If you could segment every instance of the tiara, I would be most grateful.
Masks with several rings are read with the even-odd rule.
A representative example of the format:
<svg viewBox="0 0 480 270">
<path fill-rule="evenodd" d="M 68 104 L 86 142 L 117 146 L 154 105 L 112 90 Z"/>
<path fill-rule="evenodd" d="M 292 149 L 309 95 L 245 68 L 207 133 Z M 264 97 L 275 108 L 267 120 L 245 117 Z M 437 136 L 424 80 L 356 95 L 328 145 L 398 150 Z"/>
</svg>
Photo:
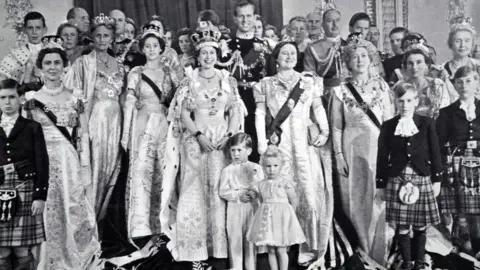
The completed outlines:
<svg viewBox="0 0 480 270">
<path fill-rule="evenodd" d="M 163 21 L 163 17 L 162 17 L 159 15 L 152 15 L 150 20 L 152 21 L 153 20 Z"/>
<path fill-rule="evenodd" d="M 42 39 L 42 49 L 53 48 L 58 48 L 63 50 L 63 44 L 64 42 L 62 38 L 58 36 L 54 35 L 50 35 L 48 36 L 44 36 Z"/>
<path fill-rule="evenodd" d="M 135 23 L 133 19 L 131 18 L 126 18 L 126 23 L 127 23 L 131 24 L 135 26 Z"/>
<path fill-rule="evenodd" d="M 95 17 L 93 20 L 93 26 L 96 27 L 100 25 L 115 25 L 115 20 L 107 16 L 103 13 L 100 13 L 100 15 Z"/>
<path fill-rule="evenodd" d="M 419 49 L 423 51 L 428 54 L 430 53 L 430 49 L 428 48 L 427 43 L 425 39 L 423 36 L 417 33 L 411 33 L 406 37 L 411 36 L 415 37 L 413 39 L 405 40 L 402 45 L 402 48 L 403 46 L 405 52 L 411 51 L 411 50 L 415 49 Z"/>
<path fill-rule="evenodd" d="M 153 34 L 158 37 L 160 38 L 164 38 L 163 37 L 160 32 L 161 28 L 158 26 L 151 24 L 147 24 L 142 27 L 142 38 L 149 34 Z"/>
<path fill-rule="evenodd" d="M 222 33 L 209 21 L 200 21 L 198 25 L 196 33 L 192 34 L 191 39 L 195 46 L 196 50 L 200 50 L 203 46 L 212 46 L 218 49 L 219 45 L 219 41 L 222 35 Z"/>
<path fill-rule="evenodd" d="M 473 21 L 471 17 L 457 16 L 450 21 L 450 32 L 454 32 L 461 29 L 469 30 L 473 32 L 476 32 L 474 26 L 473 28 L 472 23 Z"/>
<path fill-rule="evenodd" d="M 356 34 L 351 34 L 347 39 L 347 43 L 346 47 L 356 48 L 359 47 L 368 47 L 372 44 L 370 42 L 364 39 L 362 34 L 358 33 L 354 33 Z"/>
</svg>

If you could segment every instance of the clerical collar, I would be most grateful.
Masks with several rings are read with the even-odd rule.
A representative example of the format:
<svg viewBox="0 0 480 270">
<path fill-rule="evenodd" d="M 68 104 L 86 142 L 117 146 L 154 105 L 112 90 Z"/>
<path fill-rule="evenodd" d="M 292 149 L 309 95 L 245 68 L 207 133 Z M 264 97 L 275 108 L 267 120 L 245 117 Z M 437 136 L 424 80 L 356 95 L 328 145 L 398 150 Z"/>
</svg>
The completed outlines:
<svg viewBox="0 0 480 270">
<path fill-rule="evenodd" d="M 337 43 L 341 41 L 341 37 L 339 36 L 335 36 L 337 37 L 326 37 L 325 36 L 326 40 L 330 41 L 334 43 Z"/>
<path fill-rule="evenodd" d="M 237 31 L 236 33 L 236 37 L 239 39 L 250 39 L 254 38 L 254 32 L 243 32 Z"/>
</svg>

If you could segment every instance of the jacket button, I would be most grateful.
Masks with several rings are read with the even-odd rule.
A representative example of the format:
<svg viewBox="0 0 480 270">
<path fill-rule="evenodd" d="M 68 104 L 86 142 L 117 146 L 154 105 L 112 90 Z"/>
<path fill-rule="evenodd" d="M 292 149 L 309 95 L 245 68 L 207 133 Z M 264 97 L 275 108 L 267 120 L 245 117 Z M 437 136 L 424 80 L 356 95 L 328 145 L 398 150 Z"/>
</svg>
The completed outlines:
<svg viewBox="0 0 480 270">
<path fill-rule="evenodd" d="M 470 139 L 473 139 L 473 136 L 470 136 Z"/>
<path fill-rule="evenodd" d="M 9 158 L 6 160 L 9 162 L 12 160 Z"/>
<path fill-rule="evenodd" d="M 9 151 L 8 149 L 7 154 L 10 154 L 10 150 Z"/>
<path fill-rule="evenodd" d="M 6 146 L 10 146 L 10 144 L 8 143 L 6 143 Z"/>
<path fill-rule="evenodd" d="M 409 147 L 411 145 L 409 141 L 407 144 Z"/>
<path fill-rule="evenodd" d="M 411 155 L 409 154 L 406 155 L 409 157 L 411 157 Z"/>
</svg>

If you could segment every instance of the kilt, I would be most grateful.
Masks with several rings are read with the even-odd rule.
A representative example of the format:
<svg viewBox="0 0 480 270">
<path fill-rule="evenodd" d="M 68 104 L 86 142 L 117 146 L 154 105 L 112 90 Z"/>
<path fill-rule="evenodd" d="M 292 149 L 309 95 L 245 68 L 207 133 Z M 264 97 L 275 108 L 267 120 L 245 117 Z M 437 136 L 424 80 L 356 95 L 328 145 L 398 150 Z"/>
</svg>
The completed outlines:
<svg viewBox="0 0 480 270">
<path fill-rule="evenodd" d="M 387 222 L 397 225 L 410 225 L 416 227 L 421 227 L 438 224 L 440 223 L 440 217 L 436 200 L 434 193 L 432 184 L 429 176 L 420 176 L 414 171 L 410 165 L 406 167 L 399 176 L 393 178 L 389 178 L 386 189 L 386 218 Z M 419 191 L 419 198 L 416 203 L 407 205 L 401 202 L 399 195 L 400 188 L 406 179 L 418 187 Z"/>
<path fill-rule="evenodd" d="M 449 183 L 443 184 L 439 200 L 439 205 L 441 213 L 466 214 L 480 214 L 480 168 L 478 165 L 469 167 L 464 167 L 460 161 L 460 169 L 455 180 L 461 182 L 456 182 L 452 185 Z M 460 156 L 460 160 L 468 157 L 464 156 Z M 472 158 L 478 158 L 477 156 Z"/>
<path fill-rule="evenodd" d="M 43 215 L 32 216 L 32 211 L 31 209 L 33 201 L 34 184 L 33 180 L 24 181 L 19 179 L 16 171 L 5 173 L 5 180 L 2 186 L 0 184 L 0 189 L 16 189 L 18 201 L 16 215 L 10 222 L 0 222 L 0 247 L 15 247 L 35 245 L 46 241 L 46 238 L 43 219 Z M 1 166 L 0 169 L 4 169 Z"/>
</svg>

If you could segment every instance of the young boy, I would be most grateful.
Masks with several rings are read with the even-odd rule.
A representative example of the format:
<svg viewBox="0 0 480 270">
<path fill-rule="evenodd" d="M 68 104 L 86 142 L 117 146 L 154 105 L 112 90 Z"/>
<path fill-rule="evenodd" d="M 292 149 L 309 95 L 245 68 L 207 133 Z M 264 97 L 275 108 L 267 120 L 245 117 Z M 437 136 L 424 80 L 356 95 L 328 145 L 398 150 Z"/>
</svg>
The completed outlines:
<svg viewBox="0 0 480 270">
<path fill-rule="evenodd" d="M 11 79 L 0 80 L 0 222 L 0 269 L 4 270 L 19 269 L 33 269 L 33 261 L 29 249 L 34 246 L 46 241 L 44 226 L 43 213 L 47 196 L 49 172 L 49 161 L 44 137 L 41 124 L 24 118 L 20 114 L 20 101 L 17 82 Z M 12 260 L 13 256 L 17 260 Z"/>
<path fill-rule="evenodd" d="M 230 269 L 241 270 L 256 270 L 256 249 L 255 245 L 247 240 L 246 236 L 255 212 L 256 194 L 253 188 L 254 183 L 262 180 L 264 176 L 261 165 L 248 161 L 248 157 L 252 151 L 252 140 L 249 134 L 243 133 L 237 133 L 231 137 L 228 143 L 229 150 L 232 160 L 232 164 L 224 168 L 221 175 L 219 190 L 219 196 L 228 201 L 227 208 L 227 233 L 229 248 Z"/>
</svg>

